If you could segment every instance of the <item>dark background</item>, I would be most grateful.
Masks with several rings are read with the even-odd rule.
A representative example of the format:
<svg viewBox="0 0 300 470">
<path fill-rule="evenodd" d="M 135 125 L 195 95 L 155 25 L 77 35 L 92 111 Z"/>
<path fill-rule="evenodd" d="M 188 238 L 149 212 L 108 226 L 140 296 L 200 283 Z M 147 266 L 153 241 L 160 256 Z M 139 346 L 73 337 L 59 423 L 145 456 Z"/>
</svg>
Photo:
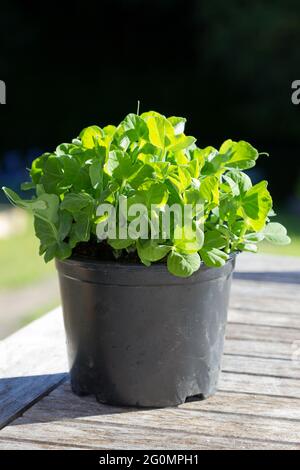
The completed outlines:
<svg viewBox="0 0 300 470">
<path fill-rule="evenodd" d="M 197 137 L 199 146 L 218 145 L 227 138 L 248 140 L 261 151 L 270 152 L 270 158 L 262 157 L 254 177 L 264 177 L 270 181 L 270 188 L 276 202 L 294 211 L 300 192 L 300 164 L 299 147 L 300 107 L 291 103 L 291 82 L 300 78 L 300 0 L 245 1 L 239 0 L 144 0 L 125 0 L 77 1 L 67 4 L 58 1 L 44 2 L 33 0 L 0 0 L 0 79 L 7 83 L 7 104 L 0 106 L 0 183 L 15 186 L 26 177 L 22 168 L 41 152 L 52 149 L 59 143 L 71 140 L 86 125 L 117 123 L 129 112 L 136 112 L 137 100 L 141 100 L 141 111 L 154 109 L 166 115 L 181 115 L 188 118 L 187 132 Z"/>
</svg>

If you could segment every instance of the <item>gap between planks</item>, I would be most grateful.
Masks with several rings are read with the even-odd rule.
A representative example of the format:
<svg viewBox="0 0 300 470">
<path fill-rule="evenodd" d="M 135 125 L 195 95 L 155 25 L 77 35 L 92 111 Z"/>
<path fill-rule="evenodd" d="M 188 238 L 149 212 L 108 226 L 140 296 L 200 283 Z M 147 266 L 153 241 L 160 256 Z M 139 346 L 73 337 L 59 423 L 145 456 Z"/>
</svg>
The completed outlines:
<svg viewBox="0 0 300 470">
<path fill-rule="evenodd" d="M 47 371 L 56 371 L 57 367 L 61 370 L 60 364 L 65 363 L 65 351 L 63 331 L 61 321 L 60 309 L 59 309 L 21 331 L 1 344 L 0 348 L 6 344 L 10 345 L 7 352 L 9 357 L 15 357 L 16 365 L 8 368 L 9 373 L 21 376 L 29 373 L 28 364 L 33 365 L 29 358 L 33 358 L 35 353 L 40 347 L 38 367 L 33 369 L 32 375 Z M 239 375 L 235 380 L 239 391 L 249 393 L 249 388 L 245 387 L 244 378 L 252 382 L 251 373 L 259 377 L 258 389 L 254 388 L 250 393 L 269 394 L 279 396 L 284 395 L 283 386 L 287 390 L 290 397 L 298 396 L 299 389 L 296 389 L 295 381 L 290 382 L 287 376 L 282 379 L 287 364 L 273 358 L 263 359 L 258 356 L 256 360 L 248 359 L 239 354 L 235 355 L 225 354 L 223 364 L 224 390 L 231 390 L 233 385 L 228 385 L 228 373 Z M 227 334 L 229 338 L 225 343 L 225 352 L 231 351 L 234 345 L 241 351 L 241 346 L 249 346 L 251 352 L 264 351 L 269 354 L 269 350 L 276 348 L 276 353 L 283 350 L 286 359 L 291 359 L 293 351 L 291 347 L 294 337 L 289 330 L 289 341 L 277 343 L 282 337 L 286 338 L 287 329 L 282 328 L 277 330 L 272 327 L 228 323 Z M 45 382 L 43 375 L 36 389 L 30 385 L 29 396 L 25 393 L 23 386 L 20 394 L 21 404 L 17 403 L 16 396 L 12 396 L 14 407 L 9 416 L 2 417 L 2 425 L 13 419 L 51 390 L 57 386 L 61 379 L 53 374 L 54 384 Z M 27 345 L 30 340 L 30 348 L 27 348 L 28 360 L 22 351 L 21 359 L 16 358 L 17 353 L 12 356 L 16 343 L 21 344 L 25 334 Z M 241 365 L 237 368 L 225 364 L 237 362 Z M 296 374 L 293 366 L 291 375 L 293 379 Z M 264 371 L 273 370 L 271 377 Z M 272 334 L 274 345 L 270 341 L 270 334 Z M 48 360 L 49 356 L 53 359 L 51 365 Z M 61 322 L 56 322 L 59 314 Z M 6 414 L 9 407 L 4 407 Z M 61 346 L 57 349 L 57 342 Z M 232 372 L 231 368 L 238 369 Z M 236 335 L 237 341 L 233 340 Z M 291 367 L 294 362 L 290 361 Z M 27 334 L 29 328 L 31 332 Z M 45 343 L 46 336 L 48 341 Z M 244 374 L 245 378 L 240 377 Z M 243 336 L 243 340 L 239 339 Z M 42 370 L 40 367 L 42 362 Z"/>
<path fill-rule="evenodd" d="M 253 281 L 234 280 L 231 299 L 231 309 L 235 316 L 248 316 L 254 322 L 245 326 L 245 322 L 229 322 L 227 330 L 227 340 L 225 344 L 225 350 L 234 353 L 228 355 L 241 363 L 247 355 L 250 351 L 256 358 L 265 359 L 258 354 L 269 354 L 267 361 L 277 358 L 273 355 L 278 354 L 288 362 L 292 356 L 293 352 L 291 346 L 298 341 L 299 334 L 297 328 L 291 327 L 290 319 L 296 327 L 299 310 L 298 296 L 295 284 L 268 283 L 264 284 Z M 249 397 L 249 401 L 253 403 L 254 397 L 258 396 L 260 400 L 270 398 L 274 400 L 289 393 L 291 402 L 296 401 L 292 393 L 300 391 L 295 379 L 282 379 L 278 376 L 255 375 L 255 385 L 251 382 L 254 378 L 248 373 L 236 373 L 225 370 L 221 377 L 223 389 L 228 393 Z M 53 352 L 60 343 L 64 345 L 64 337 L 57 324 L 57 317 L 62 315 L 58 310 L 49 330 L 49 321 L 47 328 L 45 318 L 37 330 L 33 324 L 24 330 L 11 344 L 11 349 L 16 356 L 16 344 L 21 344 L 29 328 L 33 327 L 31 338 L 34 342 L 27 351 L 28 357 L 32 358 L 40 346 L 45 352 L 45 358 L 53 357 Z M 8 368 L 11 372 L 16 371 L 16 375 L 23 375 L 21 359 L 27 364 L 26 372 L 28 373 L 28 360 L 22 353 L 22 358 L 15 360 L 14 366 Z M 66 360 L 64 346 L 55 358 L 51 365 L 55 370 L 54 361 L 62 363 Z M 269 317 L 267 325 L 261 324 L 260 316 L 267 316 L 270 310 L 274 318 Z M 277 260 L 272 257 L 267 260 L 266 269 L 270 269 L 270 264 L 276 265 Z M 44 402 L 45 398 L 27 411 L 26 415 Z M 52 396 L 55 391 L 61 389 L 60 385 L 48 396 Z M 246 355 L 236 354 L 236 351 L 243 351 Z M 293 311 L 292 315 L 288 317 L 287 311 Z M 259 371 L 263 366 L 262 361 L 258 366 Z M 27 338 L 26 345 L 30 344 L 30 338 Z M 285 365 L 276 363 L 282 369 Z M 253 318 L 258 314 L 258 322 Z M 34 373 L 39 372 L 35 365 Z M 261 393 L 267 391 L 271 395 Z M 235 440 L 231 436 L 229 441 Z M 283 407 L 283 412 L 288 412 Z M 49 364 L 45 364 L 46 370 Z M 247 303 L 248 309 L 244 308 Z M 2 346 L 0 342 L 0 353 Z M 261 296 L 265 296 L 265 301 Z M 268 325 L 272 321 L 273 325 Z M 39 395 L 35 400 L 39 400 Z M 20 412 L 24 412 L 24 408 Z"/>
<path fill-rule="evenodd" d="M 195 446 L 190 446 L 189 449 L 202 450 L 266 450 L 299 450 L 299 446 L 285 443 L 266 443 L 256 440 L 247 439 L 243 440 L 242 439 L 220 438 L 212 436 L 201 435 L 202 442 L 197 442 Z M 78 446 L 74 444 L 69 445 L 56 442 L 50 442 L 26 439 L 0 438 L 0 450 L 89 450 L 120 450 L 120 441 L 113 436 L 106 445 L 100 446 L 99 443 L 89 446 L 84 445 Z M 123 442 L 123 450 L 147 450 L 151 448 L 153 450 L 174 450 L 187 449 L 183 447 L 181 441 L 170 444 L 170 440 L 165 443 L 162 447 L 158 445 L 154 445 L 152 440 L 148 438 L 140 443 L 137 438 L 133 441 L 130 435 L 126 442 L 126 435 Z M 122 437 L 122 432 L 119 433 Z"/>
<path fill-rule="evenodd" d="M 236 447 L 236 441 L 241 440 L 246 448 L 262 448 L 268 446 L 284 447 L 284 445 L 300 448 L 300 421 L 282 419 L 275 414 L 283 411 L 282 400 L 264 398 L 265 406 L 255 397 L 257 403 L 262 413 L 266 413 L 266 405 L 273 417 L 260 416 L 249 414 L 255 404 L 242 395 L 231 397 L 224 404 L 224 394 L 214 397 L 210 401 L 188 403 L 177 408 L 146 410 L 125 409 L 98 404 L 92 397 L 79 398 L 71 394 L 68 385 L 64 384 L 58 388 L 10 426 L 2 431 L 1 438 L 23 438 L 25 432 L 30 432 L 39 441 L 53 442 L 60 436 L 59 444 L 75 445 L 108 445 L 108 448 L 114 448 L 117 442 L 120 448 L 133 443 L 140 448 L 150 442 L 155 449 L 163 442 L 163 449 L 171 442 L 177 446 L 190 448 L 200 446 L 205 436 L 212 440 L 225 439 L 227 447 Z M 248 413 L 226 413 L 222 407 L 238 407 L 240 402 L 240 410 L 247 407 Z M 293 401 L 284 399 L 286 408 L 288 402 L 292 405 L 290 413 L 298 409 Z M 205 448 L 216 447 L 216 443 L 210 446 L 205 442 Z M 209 409 L 210 403 L 213 410 Z"/>
</svg>

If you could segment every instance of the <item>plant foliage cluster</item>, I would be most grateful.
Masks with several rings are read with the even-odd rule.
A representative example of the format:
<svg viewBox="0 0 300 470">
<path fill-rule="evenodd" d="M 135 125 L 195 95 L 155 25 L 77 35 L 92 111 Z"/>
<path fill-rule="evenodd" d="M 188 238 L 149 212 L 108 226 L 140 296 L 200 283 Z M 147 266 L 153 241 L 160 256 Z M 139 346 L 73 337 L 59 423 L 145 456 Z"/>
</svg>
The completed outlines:
<svg viewBox="0 0 300 470">
<path fill-rule="evenodd" d="M 274 216 L 271 197 L 265 180 L 253 185 L 250 178 L 244 171 L 254 166 L 259 155 L 258 151 L 247 142 L 226 140 L 219 149 L 211 147 L 199 148 L 194 137 L 184 134 L 186 119 L 179 117 L 167 117 L 152 111 L 140 115 L 130 114 L 117 126 L 109 125 L 103 128 L 92 126 L 84 129 L 79 136 L 71 142 L 59 145 L 54 152 L 44 154 L 33 161 L 30 173 L 30 181 L 23 184 L 22 190 L 35 190 L 34 198 L 22 199 L 9 188 L 3 188 L 7 196 L 12 203 L 33 213 L 36 236 L 40 239 L 40 252 L 47 262 L 54 258 L 64 259 L 70 257 L 77 243 L 88 243 L 96 234 L 97 224 L 101 222 L 97 216 L 97 207 L 102 203 L 110 203 L 117 207 L 120 196 L 126 199 L 129 206 L 136 202 L 143 203 L 151 212 L 151 204 L 163 211 L 166 204 L 192 205 L 195 210 L 193 215 L 197 238 L 184 231 L 180 240 L 175 235 L 177 227 L 173 226 L 169 239 L 108 239 L 107 243 L 118 257 L 122 257 L 122 253 L 135 251 L 142 262 L 146 265 L 163 260 L 172 274 L 186 278 L 199 269 L 201 260 L 209 267 L 222 267 L 232 252 L 241 251 L 257 252 L 257 244 L 264 239 L 272 243 L 287 244 L 290 240 L 284 227 L 276 222 L 270 222 L 270 217 Z M 198 203 L 205 207 L 200 218 L 196 210 Z"/>
</svg>

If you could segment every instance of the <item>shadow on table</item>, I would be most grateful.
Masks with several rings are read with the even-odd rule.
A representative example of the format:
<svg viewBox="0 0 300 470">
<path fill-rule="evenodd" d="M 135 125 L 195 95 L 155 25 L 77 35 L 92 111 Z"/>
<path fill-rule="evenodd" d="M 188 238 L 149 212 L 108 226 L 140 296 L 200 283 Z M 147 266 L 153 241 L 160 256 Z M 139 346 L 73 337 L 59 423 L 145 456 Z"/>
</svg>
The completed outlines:
<svg viewBox="0 0 300 470">
<path fill-rule="evenodd" d="M 0 379 L 0 429 L 9 423 L 10 426 L 28 424 L 58 421 L 97 416 L 141 411 L 143 408 L 125 407 L 119 407 L 102 404 L 96 401 L 95 397 L 91 395 L 80 397 L 74 394 L 71 389 L 67 374 L 48 374 L 42 375 L 4 378 Z"/>
<path fill-rule="evenodd" d="M 234 272 L 233 277 L 234 279 L 243 280 L 248 280 L 259 281 L 279 283 L 300 284 L 300 271 L 296 271 L 274 272 L 254 272 L 248 271 L 250 272 Z"/>
</svg>

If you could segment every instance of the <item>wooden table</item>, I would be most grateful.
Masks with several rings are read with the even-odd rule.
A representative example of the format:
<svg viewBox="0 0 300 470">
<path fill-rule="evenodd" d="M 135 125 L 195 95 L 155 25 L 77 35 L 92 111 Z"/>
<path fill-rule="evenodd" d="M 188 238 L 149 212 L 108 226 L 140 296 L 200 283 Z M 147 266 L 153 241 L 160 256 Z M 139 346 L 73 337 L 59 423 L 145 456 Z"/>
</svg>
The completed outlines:
<svg viewBox="0 0 300 470">
<path fill-rule="evenodd" d="M 244 254 L 239 257 L 233 284 L 223 366 L 218 393 L 206 401 L 193 401 L 175 408 L 137 410 L 100 405 L 93 397 L 79 398 L 71 393 L 67 373 L 64 333 L 60 308 L 54 311 L 0 342 L 0 449 L 300 449 L 300 258 L 280 257 Z"/>
</svg>

